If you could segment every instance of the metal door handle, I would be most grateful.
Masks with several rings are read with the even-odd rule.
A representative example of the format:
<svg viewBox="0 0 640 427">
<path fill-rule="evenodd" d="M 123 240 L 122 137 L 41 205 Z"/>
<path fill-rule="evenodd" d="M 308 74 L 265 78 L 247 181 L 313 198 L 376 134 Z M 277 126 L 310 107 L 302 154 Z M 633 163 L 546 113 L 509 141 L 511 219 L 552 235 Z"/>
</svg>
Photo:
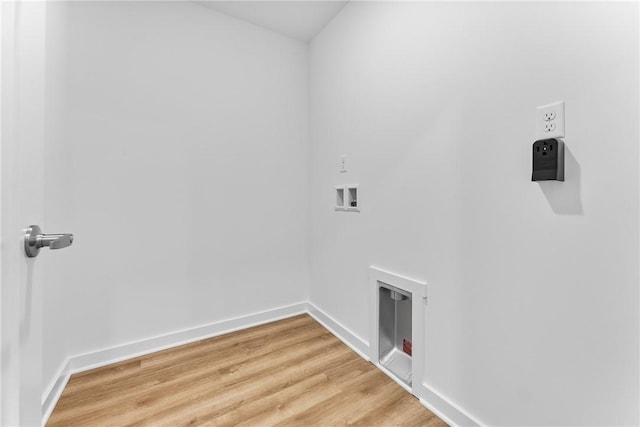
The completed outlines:
<svg viewBox="0 0 640 427">
<path fill-rule="evenodd" d="M 41 240 L 44 246 L 48 246 L 52 249 L 60 249 L 71 245 L 73 241 L 73 234 L 44 234 Z"/>
<path fill-rule="evenodd" d="M 43 234 L 40 227 L 37 225 L 32 225 L 27 228 L 25 235 L 25 252 L 28 257 L 35 257 L 38 255 L 40 248 L 47 246 L 51 249 L 60 249 L 71 245 L 73 241 L 73 234 Z"/>
</svg>

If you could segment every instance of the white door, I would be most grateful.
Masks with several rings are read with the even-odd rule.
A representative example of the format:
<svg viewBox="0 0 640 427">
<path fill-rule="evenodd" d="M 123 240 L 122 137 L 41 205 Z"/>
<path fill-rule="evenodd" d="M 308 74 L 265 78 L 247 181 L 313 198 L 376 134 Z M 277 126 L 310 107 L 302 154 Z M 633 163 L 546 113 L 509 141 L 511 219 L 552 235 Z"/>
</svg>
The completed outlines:
<svg viewBox="0 0 640 427">
<path fill-rule="evenodd" d="M 43 225 L 43 161 L 45 25 L 45 2 L 0 1 L 1 43 L 0 94 L 2 99 L 0 114 L 0 240 L 1 247 L 0 268 L 0 365 L 0 425 L 5 426 L 40 426 L 42 421 L 42 308 L 43 280 L 39 260 L 46 255 L 42 253 L 36 258 L 26 258 L 23 237 L 24 229 L 32 224 Z"/>
</svg>

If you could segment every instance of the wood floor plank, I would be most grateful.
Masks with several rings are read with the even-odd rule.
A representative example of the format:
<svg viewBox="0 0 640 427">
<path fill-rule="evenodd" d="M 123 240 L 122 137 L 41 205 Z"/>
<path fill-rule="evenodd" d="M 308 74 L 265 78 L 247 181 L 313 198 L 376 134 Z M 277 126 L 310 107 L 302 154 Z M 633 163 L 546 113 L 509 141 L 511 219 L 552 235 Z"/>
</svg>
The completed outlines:
<svg viewBox="0 0 640 427">
<path fill-rule="evenodd" d="M 217 359 L 225 359 L 231 355 L 239 356 L 247 354 L 255 356 L 257 352 L 269 350 L 263 345 L 268 339 L 269 334 L 280 334 L 284 329 L 288 332 L 307 330 L 311 328 L 319 334 L 315 325 L 307 319 L 297 317 L 292 319 L 290 327 L 285 324 L 276 325 L 271 329 L 266 329 L 264 325 L 236 332 L 218 337 L 184 345 L 180 347 L 181 352 L 176 352 L 173 348 L 78 374 L 74 375 L 64 391 L 70 392 L 107 383 L 116 383 L 121 379 L 130 377 L 132 373 L 130 367 L 146 368 L 153 367 L 157 369 L 169 367 L 173 368 L 180 362 L 191 363 L 203 356 L 207 357 L 214 351 Z M 285 338 L 274 343 L 285 346 L 294 341 L 289 341 Z"/>
<path fill-rule="evenodd" d="M 294 317 L 139 357 L 72 376 L 47 424 L 51 427 L 189 426 L 269 426 L 402 425 L 440 427 L 447 426 L 403 389 L 373 365 L 362 359 L 307 314 Z"/>
<path fill-rule="evenodd" d="M 127 376 L 119 378 L 114 382 L 107 382 L 103 384 L 92 384 L 90 394 L 85 387 L 77 386 L 68 392 L 65 400 L 61 400 L 58 406 L 62 409 L 69 405 L 76 407 L 83 406 L 74 412 L 74 418 L 91 412 L 93 416 L 83 420 L 89 423 L 95 416 L 99 418 L 103 400 L 108 398 L 112 406 L 122 402 L 127 405 L 121 409 L 131 410 L 130 406 L 150 406 L 149 395 L 159 399 L 178 401 L 178 397 L 168 392 L 180 390 L 186 386 L 195 392 L 199 381 L 205 381 L 204 387 L 214 392 L 217 387 L 228 386 L 229 382 L 238 381 L 246 376 L 239 375 L 240 371 L 256 374 L 261 370 L 269 369 L 270 364 L 279 365 L 278 360 L 263 360 L 260 356 L 267 354 L 275 354 L 288 351 L 285 346 L 263 345 L 260 350 L 246 354 L 240 352 L 236 355 L 222 351 L 213 351 L 203 356 L 196 356 L 190 352 L 183 358 L 173 358 L 174 365 L 163 366 L 160 370 L 158 365 L 151 365 L 152 369 L 142 368 L 136 373 L 129 372 Z M 304 357 L 302 350 L 309 351 L 324 348 L 324 339 L 331 335 L 327 332 L 316 327 L 311 330 L 297 330 L 296 340 L 282 339 L 294 351 L 299 351 L 299 357 Z M 223 375 L 226 381 L 217 383 L 215 387 L 209 387 L 207 382 L 211 375 Z M 142 413 L 141 407 L 137 412 Z"/>
<path fill-rule="evenodd" d="M 146 418 L 145 425 L 196 425 L 194 420 L 205 418 L 212 419 L 229 412 L 235 412 L 237 406 L 260 398 L 263 394 L 274 392 L 304 378 L 304 372 L 301 363 L 306 359 L 318 358 L 318 362 L 322 363 L 330 357 L 336 358 L 335 353 L 317 353 L 317 348 L 309 347 L 295 359 L 289 359 L 290 363 L 278 365 L 265 364 L 259 372 L 231 372 L 222 377 L 219 382 L 222 387 L 216 391 L 220 394 L 215 400 L 210 400 L 206 406 L 195 398 L 179 402 L 177 407 L 175 398 L 168 396 L 166 401 L 167 409 Z M 207 393 L 212 390 L 212 386 L 189 385 L 190 393 L 197 393 L 201 391 Z M 184 420 L 185 414 L 190 420 Z M 241 396 L 241 401 L 237 398 Z"/>
</svg>

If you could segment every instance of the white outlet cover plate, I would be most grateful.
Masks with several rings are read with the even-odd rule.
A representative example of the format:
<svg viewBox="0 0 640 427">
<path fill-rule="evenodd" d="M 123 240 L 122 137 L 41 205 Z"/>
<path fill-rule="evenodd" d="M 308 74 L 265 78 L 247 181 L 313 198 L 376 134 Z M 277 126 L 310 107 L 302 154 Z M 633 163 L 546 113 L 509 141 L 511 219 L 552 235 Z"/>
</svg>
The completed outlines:
<svg viewBox="0 0 640 427">
<path fill-rule="evenodd" d="M 536 122 L 536 140 L 555 138 L 565 138 L 565 105 L 564 101 L 560 101 L 553 103 L 537 107 Z M 555 113 L 555 118 L 552 120 L 546 120 L 544 115 L 548 113 Z M 547 130 L 549 122 L 550 123 L 554 124 L 553 130 Z"/>
</svg>

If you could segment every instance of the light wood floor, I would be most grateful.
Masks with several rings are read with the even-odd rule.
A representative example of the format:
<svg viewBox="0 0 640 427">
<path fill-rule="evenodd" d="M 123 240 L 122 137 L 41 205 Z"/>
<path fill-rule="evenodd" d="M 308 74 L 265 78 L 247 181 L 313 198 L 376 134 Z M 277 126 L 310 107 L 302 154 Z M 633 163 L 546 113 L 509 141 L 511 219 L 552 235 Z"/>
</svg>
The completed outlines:
<svg viewBox="0 0 640 427">
<path fill-rule="evenodd" d="M 322 426 L 343 425 L 447 426 L 443 422 L 421 405 L 418 401 L 370 363 L 362 359 L 309 316 L 301 315 L 280 321 L 193 343 L 129 360 L 72 376 L 48 422 L 48 427 L 65 426 L 195 426 L 230 425 L 266 426 L 273 425 Z"/>
</svg>

